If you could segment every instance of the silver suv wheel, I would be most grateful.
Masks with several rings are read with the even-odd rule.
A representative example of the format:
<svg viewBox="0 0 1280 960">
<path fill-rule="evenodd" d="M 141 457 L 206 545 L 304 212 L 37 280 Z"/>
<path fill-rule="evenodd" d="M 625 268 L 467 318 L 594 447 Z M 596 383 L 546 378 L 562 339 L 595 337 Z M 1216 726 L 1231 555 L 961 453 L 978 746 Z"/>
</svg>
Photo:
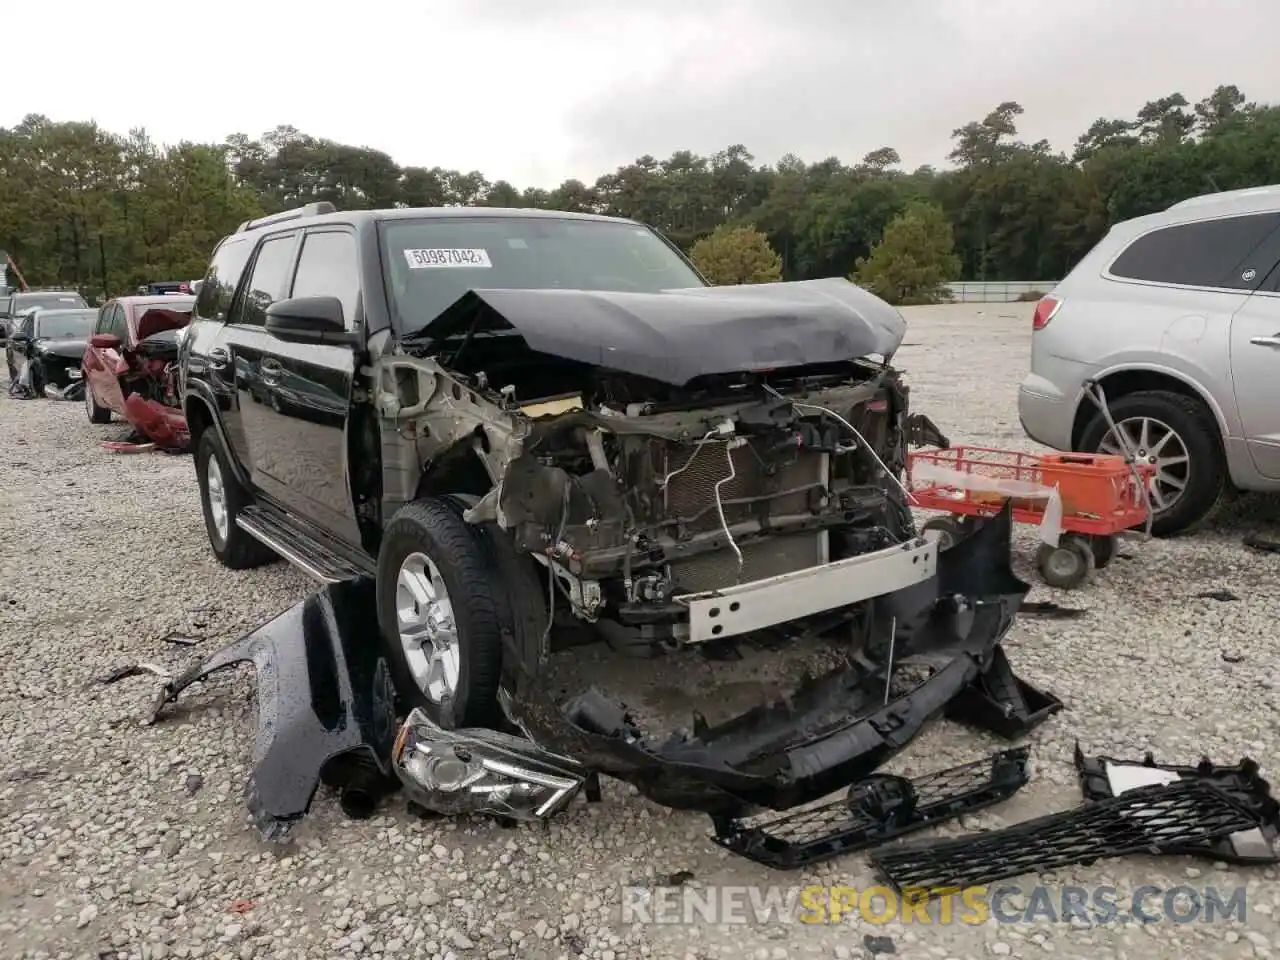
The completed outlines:
<svg viewBox="0 0 1280 960">
<path fill-rule="evenodd" d="M 1133 453 L 1138 461 L 1154 465 L 1157 471 L 1149 486 L 1152 510 L 1159 513 L 1172 507 L 1182 495 L 1190 479 L 1192 466 L 1186 443 L 1173 428 L 1161 421 L 1150 417 L 1134 417 L 1119 421 L 1116 425 L 1128 450 L 1121 449 L 1114 432 L 1109 430 L 1097 448 L 1100 453 L 1122 455 Z"/>
</svg>

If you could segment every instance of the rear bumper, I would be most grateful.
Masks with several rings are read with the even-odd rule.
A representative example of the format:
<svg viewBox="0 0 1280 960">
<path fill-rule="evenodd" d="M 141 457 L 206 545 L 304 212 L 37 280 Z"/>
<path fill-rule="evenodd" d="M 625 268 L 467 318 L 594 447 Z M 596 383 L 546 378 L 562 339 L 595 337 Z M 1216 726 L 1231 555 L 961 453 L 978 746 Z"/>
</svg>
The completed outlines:
<svg viewBox="0 0 1280 960">
<path fill-rule="evenodd" d="M 676 596 L 674 601 L 688 606 L 688 642 L 697 643 L 744 634 L 912 587 L 933 577 L 936 571 L 936 541 L 919 540 L 837 561 L 713 591 Z"/>
<path fill-rule="evenodd" d="M 1056 384 L 1035 374 L 1029 374 L 1019 387 L 1017 399 L 1019 420 L 1023 430 L 1031 440 L 1057 450 L 1067 451 L 1071 449 L 1075 407 L 1074 397 L 1067 397 Z"/>
</svg>

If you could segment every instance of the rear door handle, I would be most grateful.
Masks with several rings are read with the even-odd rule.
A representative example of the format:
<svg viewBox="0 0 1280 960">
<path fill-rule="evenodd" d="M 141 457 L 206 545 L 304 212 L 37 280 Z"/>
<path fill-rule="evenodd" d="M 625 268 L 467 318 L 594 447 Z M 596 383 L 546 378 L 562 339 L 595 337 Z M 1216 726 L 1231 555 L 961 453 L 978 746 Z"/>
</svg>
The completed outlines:
<svg viewBox="0 0 1280 960">
<path fill-rule="evenodd" d="M 1276 348 L 1280 348 L 1280 334 L 1270 336 L 1263 336 L 1251 338 L 1250 343 L 1254 345 L 1270 347 Z"/>
<path fill-rule="evenodd" d="M 225 368 L 230 363 L 230 353 L 225 347 L 215 347 L 210 350 L 208 355 L 207 362 L 209 367 L 216 370 Z"/>
<path fill-rule="evenodd" d="M 264 358 L 261 362 L 260 366 L 263 374 L 278 375 L 284 371 L 280 362 L 276 360 L 268 358 Z"/>
</svg>

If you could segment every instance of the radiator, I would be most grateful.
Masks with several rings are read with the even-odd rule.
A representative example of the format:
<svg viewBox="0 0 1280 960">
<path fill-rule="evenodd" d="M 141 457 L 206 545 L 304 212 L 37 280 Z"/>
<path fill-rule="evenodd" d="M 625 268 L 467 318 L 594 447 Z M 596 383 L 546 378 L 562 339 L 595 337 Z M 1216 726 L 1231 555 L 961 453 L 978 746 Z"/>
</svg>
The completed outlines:
<svg viewBox="0 0 1280 960">
<path fill-rule="evenodd" d="M 730 547 L 671 564 L 672 577 L 678 582 L 680 592 L 699 592 L 732 586 L 736 582 L 751 582 L 828 562 L 828 532 L 817 532 L 774 537 L 742 547 L 743 565 L 741 579 L 737 580 L 737 559 Z"/>
</svg>

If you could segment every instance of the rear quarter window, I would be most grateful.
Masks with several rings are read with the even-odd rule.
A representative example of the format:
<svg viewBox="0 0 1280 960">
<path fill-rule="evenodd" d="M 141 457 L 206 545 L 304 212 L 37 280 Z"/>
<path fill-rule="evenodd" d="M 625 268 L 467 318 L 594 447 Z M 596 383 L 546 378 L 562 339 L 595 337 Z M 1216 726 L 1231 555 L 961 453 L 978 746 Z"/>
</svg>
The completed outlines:
<svg viewBox="0 0 1280 960">
<path fill-rule="evenodd" d="M 1274 264 L 1274 258 L 1264 257 L 1268 262 L 1252 263 L 1250 259 L 1255 252 L 1272 249 L 1265 241 L 1280 228 L 1280 212 L 1229 217 L 1174 225 L 1149 232 L 1134 240 L 1111 264 L 1109 273 L 1118 278 L 1190 286 L 1242 290 L 1255 290 Z"/>
<path fill-rule="evenodd" d="M 225 322 L 236 290 L 254 245 L 247 236 L 234 236 L 226 239 L 216 250 L 195 304 L 195 316 L 202 319 Z"/>
</svg>

